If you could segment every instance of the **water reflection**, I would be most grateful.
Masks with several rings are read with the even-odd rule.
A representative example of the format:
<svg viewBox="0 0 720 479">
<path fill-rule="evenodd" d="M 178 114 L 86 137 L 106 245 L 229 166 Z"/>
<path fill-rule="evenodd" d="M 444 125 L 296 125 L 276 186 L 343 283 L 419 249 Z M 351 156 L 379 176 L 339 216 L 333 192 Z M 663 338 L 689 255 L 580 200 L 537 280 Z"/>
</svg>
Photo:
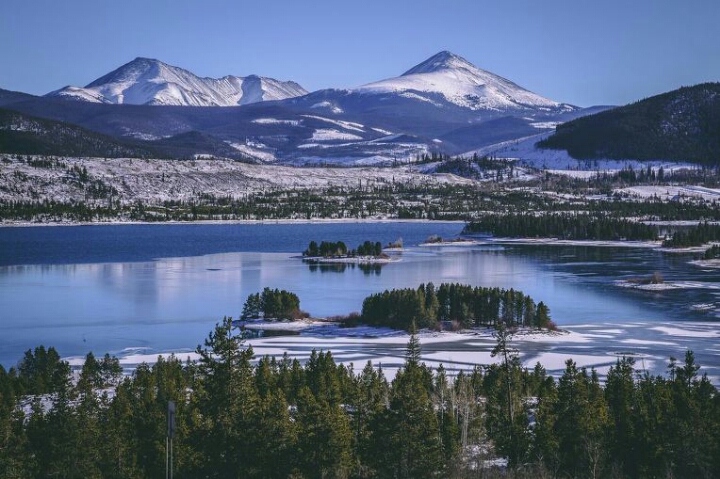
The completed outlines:
<svg viewBox="0 0 720 479">
<path fill-rule="evenodd" d="M 308 262 L 306 261 L 309 271 L 313 273 L 317 272 L 322 273 L 344 273 L 348 269 L 353 270 L 357 268 L 366 275 L 380 275 L 383 267 L 387 265 L 380 263 L 326 263 Z"/>
</svg>

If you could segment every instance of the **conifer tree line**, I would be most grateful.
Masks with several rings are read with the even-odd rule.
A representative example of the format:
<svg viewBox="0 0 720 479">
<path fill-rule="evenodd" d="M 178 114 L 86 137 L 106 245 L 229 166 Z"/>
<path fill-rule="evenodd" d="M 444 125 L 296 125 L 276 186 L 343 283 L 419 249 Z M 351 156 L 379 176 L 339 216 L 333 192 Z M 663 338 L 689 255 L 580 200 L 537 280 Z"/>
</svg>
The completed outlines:
<svg viewBox="0 0 720 479">
<path fill-rule="evenodd" d="M 499 237 L 522 238 L 556 238 L 570 240 L 594 240 L 613 241 L 617 240 L 648 241 L 658 240 L 663 234 L 658 226 L 620 218 L 607 217 L 597 214 L 541 213 L 543 214 L 493 214 L 481 217 L 467 224 L 463 230 L 464 234 L 484 233 Z M 666 247 L 683 247 L 700 246 L 711 242 L 720 241 L 720 226 L 705 221 L 696 225 L 673 227 L 673 231 L 666 232 L 662 245 Z"/>
<path fill-rule="evenodd" d="M 516 214 L 488 215 L 477 219 L 465 226 L 464 233 L 485 233 L 500 237 L 555 238 L 570 240 L 648 240 L 653 241 L 658 239 L 659 233 L 657 227 L 634 221 L 623 219 L 605 217 L 601 215 L 573 214 L 545 214 Z"/>
<path fill-rule="evenodd" d="M 713 246 L 705 251 L 702 256 L 702 259 L 707 260 L 720 258 L 720 246 L 718 245 L 713 245 Z"/>
<path fill-rule="evenodd" d="M 542 302 L 536 304 L 531 297 L 513 289 L 477 287 L 455 283 L 442 283 L 437 289 L 433 283 L 422 284 L 416 289 L 411 288 L 389 290 L 371 295 L 364 300 L 360 321 L 372 325 L 385 326 L 409 331 L 415 325 L 420 328 L 435 327 L 438 322 L 449 321 L 453 322 L 460 328 L 469 328 L 479 326 L 496 327 L 502 325 L 509 327 L 517 326 L 543 328 L 553 327 L 547 305 Z"/>
<path fill-rule="evenodd" d="M 198 348 L 198 361 L 184 363 L 173 357 L 138 366 L 131 375 L 120 378 L 115 358 L 97 360 L 90 353 L 77 381 L 72 381 L 68 364 L 58 359 L 53 348 L 29 351 L 16 368 L 0 369 L 0 478 L 138 478 L 165 477 L 166 409 L 169 399 L 177 403 L 174 466 L 176 478 L 396 478 L 569 477 L 623 478 L 646 477 L 709 478 L 720 476 L 720 401 L 717 389 L 699 372 L 692 353 L 688 351 L 682 364 L 671 358 L 667 378 L 637 373 L 632 359 L 622 358 L 610 369 L 604 386 L 594 370 L 588 371 L 569 360 L 559 380 L 549 376 L 541 364 L 526 370 L 510 346 L 507 330 L 501 329 L 494 353 L 500 362 L 449 377 L 442 365 L 434 370 L 422 363 L 418 338 L 412 334 L 403 365 L 392 382 L 370 362 L 359 372 L 335 362 L 331 352 L 313 352 L 304 365 L 287 357 L 253 359 L 253 351 L 232 333 L 232 318 L 225 318 Z M 482 467 L 489 449 L 508 460 L 507 472 Z"/>
<path fill-rule="evenodd" d="M 266 319 L 298 319 L 307 315 L 300 310 L 300 301 L 298 296 L 291 292 L 285 290 L 273 289 L 266 287 L 262 292 L 249 295 L 245 302 L 241 316 L 242 320 L 263 318 Z"/>
<path fill-rule="evenodd" d="M 720 225 L 710 224 L 707 221 L 696 226 L 682 229 L 677 231 L 669 238 L 663 242 L 663 246 L 670 247 L 686 247 L 699 246 L 716 241 L 720 241 Z"/>
</svg>

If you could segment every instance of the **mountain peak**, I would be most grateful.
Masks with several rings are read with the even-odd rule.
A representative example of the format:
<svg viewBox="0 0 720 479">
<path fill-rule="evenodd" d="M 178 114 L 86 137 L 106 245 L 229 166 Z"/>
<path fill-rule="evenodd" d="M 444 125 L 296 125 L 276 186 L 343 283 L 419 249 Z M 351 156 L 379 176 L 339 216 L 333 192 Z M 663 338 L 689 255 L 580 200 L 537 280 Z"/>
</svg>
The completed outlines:
<svg viewBox="0 0 720 479">
<path fill-rule="evenodd" d="M 454 105 L 472 110 L 504 111 L 513 110 L 530 110 L 563 108 L 561 104 L 531 92 L 500 76 L 479 68 L 460 56 L 445 50 L 434 55 L 409 70 L 399 77 L 387 79 L 361 86 L 356 91 L 368 93 L 394 93 L 406 98 L 411 98 L 428 103 L 437 103 L 439 97 Z"/>
<path fill-rule="evenodd" d="M 446 50 L 443 50 L 427 59 L 404 73 L 402 76 L 417 74 L 437 72 L 437 71 L 453 69 L 478 69 L 474 65 L 462 57 Z"/>
</svg>

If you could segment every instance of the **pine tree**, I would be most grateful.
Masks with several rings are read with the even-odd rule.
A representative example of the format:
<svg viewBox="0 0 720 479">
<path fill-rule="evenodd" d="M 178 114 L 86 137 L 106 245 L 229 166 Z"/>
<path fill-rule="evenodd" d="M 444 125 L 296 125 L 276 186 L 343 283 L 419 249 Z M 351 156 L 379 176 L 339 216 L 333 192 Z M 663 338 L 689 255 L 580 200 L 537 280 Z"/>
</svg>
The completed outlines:
<svg viewBox="0 0 720 479">
<path fill-rule="evenodd" d="M 299 427 L 298 446 L 298 455 L 300 459 L 301 470 L 308 478 L 342 478 L 348 476 L 352 467 L 352 435 L 348 417 L 344 410 L 338 405 L 332 406 L 323 399 L 316 399 L 308 387 L 304 387 L 299 391 L 297 406 L 297 422 Z"/>
<path fill-rule="evenodd" d="M 201 423 L 197 425 L 196 431 L 201 461 L 198 474 L 213 477 L 224 477 L 240 473 L 254 453 L 248 446 L 253 433 L 252 423 L 259 399 L 255 388 L 250 361 L 253 356 L 252 348 L 243 349 L 241 338 L 232 335 L 232 318 L 226 317 L 205 340 L 205 347 L 198 346 L 197 351 L 200 357 L 198 368 L 200 382 L 193 396 L 195 403 L 194 408 L 202 413 Z"/>
<path fill-rule="evenodd" d="M 535 326 L 538 328 L 547 328 L 550 324 L 550 318 L 549 309 L 542 300 L 537 306 L 535 314 Z"/>
<path fill-rule="evenodd" d="M 613 426 L 610 430 L 612 438 L 611 442 L 612 448 L 610 454 L 613 460 L 628 476 L 635 477 L 639 475 L 637 449 L 638 443 L 634 429 L 635 409 L 634 359 L 624 357 L 617 361 L 616 365 L 610 368 L 606 382 L 605 393 L 611 421 Z"/>
<path fill-rule="evenodd" d="M 378 466 L 379 475 L 384 477 L 390 475 L 401 478 L 417 478 L 432 477 L 442 470 L 445 466 L 442 454 L 442 444 L 438 418 L 434 410 L 430 394 L 430 385 L 427 380 L 425 367 L 419 363 L 420 350 L 416 335 L 412 334 L 407 347 L 405 367 L 398 372 L 392 384 L 392 396 L 389 410 L 384 420 L 391 431 L 388 445 L 390 457 L 385 456 L 383 463 Z"/>
</svg>

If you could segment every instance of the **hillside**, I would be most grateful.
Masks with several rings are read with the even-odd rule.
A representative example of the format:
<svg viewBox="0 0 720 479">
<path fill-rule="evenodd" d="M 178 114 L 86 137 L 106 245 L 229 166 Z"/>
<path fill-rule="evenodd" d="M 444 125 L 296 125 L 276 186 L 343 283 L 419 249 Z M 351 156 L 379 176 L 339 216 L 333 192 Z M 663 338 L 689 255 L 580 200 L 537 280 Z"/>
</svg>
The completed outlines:
<svg viewBox="0 0 720 479">
<path fill-rule="evenodd" d="M 74 156 L 119 157 L 145 157 L 158 154 L 154 149 L 143 146 L 125 142 L 66 123 L 38 118 L 26 115 L 13 111 L 0 108 L 0 150 L 4 153 Z"/>
<path fill-rule="evenodd" d="M 675 160 L 715 166 L 720 165 L 720 83 L 706 83 L 690 87 L 685 87 L 628 105 L 577 119 L 558 126 L 555 134 L 538 143 L 538 147 L 548 149 L 567 150 L 572 157 L 579 159 L 602 159 Z"/>
</svg>

